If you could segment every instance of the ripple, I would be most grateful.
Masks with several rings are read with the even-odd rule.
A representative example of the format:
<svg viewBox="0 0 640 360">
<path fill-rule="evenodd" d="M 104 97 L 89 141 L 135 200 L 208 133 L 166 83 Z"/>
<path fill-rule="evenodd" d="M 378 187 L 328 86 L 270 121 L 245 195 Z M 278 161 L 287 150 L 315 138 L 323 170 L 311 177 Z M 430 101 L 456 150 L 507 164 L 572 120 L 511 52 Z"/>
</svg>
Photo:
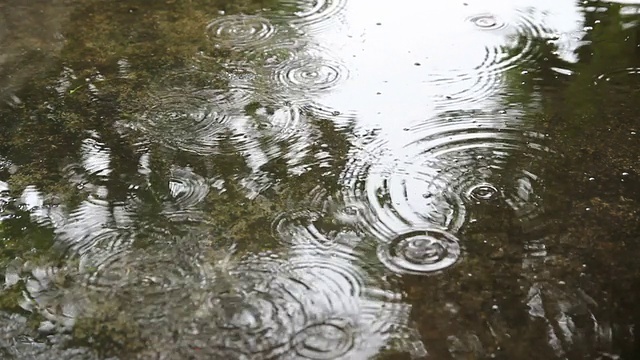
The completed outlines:
<svg viewBox="0 0 640 360">
<path fill-rule="evenodd" d="M 268 44 L 249 51 L 248 58 L 254 62 L 269 67 L 276 67 L 283 63 L 296 60 L 308 49 L 310 43 L 297 38 L 293 38 Z"/>
<path fill-rule="evenodd" d="M 361 222 L 367 231 L 384 243 L 414 227 L 435 227 L 451 233 L 457 233 L 469 219 L 469 211 L 474 204 L 483 203 L 498 205 L 507 202 L 511 208 L 530 213 L 539 206 L 540 178 L 534 175 L 536 168 L 534 162 L 553 155 L 552 151 L 543 145 L 544 136 L 527 130 L 524 124 L 519 125 L 512 120 L 515 114 L 470 113 L 465 115 L 459 114 L 447 119 L 437 119 L 409 129 L 405 145 L 393 147 L 383 141 L 374 142 L 361 151 L 354 151 L 340 179 L 344 187 L 343 194 L 345 201 L 364 204 L 368 211 L 364 213 Z M 393 139 L 398 135 L 387 135 Z"/>
<path fill-rule="evenodd" d="M 470 187 L 465 194 L 467 199 L 478 201 L 478 202 L 483 201 L 488 201 L 493 200 L 500 196 L 500 190 L 493 185 L 489 183 L 483 183 L 475 185 Z"/>
<path fill-rule="evenodd" d="M 354 335 L 351 329 L 352 327 L 348 319 L 336 318 L 328 319 L 320 323 L 309 325 L 295 336 L 293 341 L 297 355 L 306 359 L 314 359 L 318 360 L 339 358 L 349 353 L 354 347 Z"/>
<path fill-rule="evenodd" d="M 110 149 L 104 144 L 93 138 L 87 138 L 82 141 L 82 146 L 81 148 L 83 160 L 83 164 L 88 174 L 101 177 L 106 177 L 111 173 L 110 164 Z"/>
<path fill-rule="evenodd" d="M 336 201 L 336 196 L 330 196 L 322 187 L 315 187 L 307 198 L 302 201 L 306 208 L 283 212 L 276 217 L 272 224 L 272 233 L 275 238 L 290 246 L 310 246 L 316 249 L 324 251 L 335 249 L 340 249 L 345 252 L 354 247 L 360 240 L 356 226 L 362 214 L 365 210 L 357 204 L 342 204 Z"/>
<path fill-rule="evenodd" d="M 348 70 L 339 62 L 324 58 L 318 57 L 306 57 L 285 62 L 273 71 L 275 80 L 279 85 L 293 92 L 302 92 L 305 94 L 315 94 L 325 92 L 335 87 L 345 79 L 348 75 Z"/>
<path fill-rule="evenodd" d="M 191 282 L 198 273 L 197 268 L 197 262 L 185 266 L 181 260 L 182 255 L 167 251 L 156 251 L 137 250 L 112 254 L 100 263 L 95 263 L 90 267 L 85 267 L 85 284 L 93 289 L 111 293 L 118 291 L 130 292 L 142 296 L 150 296 L 156 294 L 168 294 L 168 292 L 182 289 L 185 285 Z M 193 262 L 193 258 L 188 259 Z"/>
<path fill-rule="evenodd" d="M 435 106 L 442 110 L 462 108 L 462 105 L 471 105 L 488 99 L 502 91 L 505 73 L 510 70 L 530 64 L 544 53 L 540 47 L 555 35 L 550 29 L 544 28 L 533 12 L 517 11 L 508 14 L 481 13 L 468 17 L 467 20 L 474 28 L 484 32 L 483 36 L 499 35 L 495 38 L 476 39 L 474 44 L 469 44 L 470 48 L 482 44 L 484 55 L 479 63 L 472 68 L 464 68 L 431 73 L 429 82 L 440 88 L 439 93 L 443 94 Z"/>
<path fill-rule="evenodd" d="M 272 38 L 275 33 L 275 29 L 268 19 L 255 15 L 240 15 L 226 15 L 214 20 L 207 25 L 207 32 L 214 42 L 217 44 L 234 49 L 248 49 L 256 46 L 262 44 Z"/>
<path fill-rule="evenodd" d="M 487 13 L 482 14 L 477 14 L 468 18 L 467 20 L 474 24 L 477 28 L 485 30 L 497 30 L 502 29 L 508 26 L 506 22 L 499 17 L 493 14 Z"/>
<path fill-rule="evenodd" d="M 391 270 L 399 273 L 416 274 L 423 274 L 435 272 L 448 268 L 458 261 L 461 254 L 460 246 L 457 238 L 450 234 L 444 231 L 436 229 L 426 229 L 428 230 L 413 231 L 403 234 L 394 239 L 388 244 L 381 244 L 378 248 L 378 257 L 381 262 Z"/>
<path fill-rule="evenodd" d="M 177 93 L 160 96 L 150 102 L 152 106 L 143 115 L 143 127 L 153 136 L 154 140 L 162 142 L 165 146 L 177 150 L 181 150 L 198 154 L 208 154 L 217 153 L 221 137 L 224 137 L 224 125 L 231 121 L 231 117 L 215 105 L 216 101 L 201 92 L 183 94 Z"/>
<path fill-rule="evenodd" d="M 207 322 L 202 325 L 210 328 L 210 332 L 215 336 L 209 340 L 227 350 L 235 350 L 246 354 L 268 358 L 280 355 L 288 351 L 290 347 L 289 337 L 298 331 L 308 320 L 308 314 L 304 302 L 308 287 L 294 278 L 286 276 L 277 270 L 284 265 L 281 259 L 263 258 L 257 261 L 248 260 L 232 271 L 228 290 L 218 291 L 207 296 L 196 315 L 197 318 Z M 214 322 L 210 323 L 213 316 Z"/>
<path fill-rule="evenodd" d="M 335 26 L 335 23 L 346 4 L 346 0 L 284 0 L 279 3 L 279 8 L 288 10 L 282 10 L 275 13 L 275 17 L 286 20 L 292 25 L 303 28 L 309 32 L 316 32 L 323 31 Z M 298 11 L 289 12 L 289 9 L 295 9 Z"/>
<path fill-rule="evenodd" d="M 120 229 L 105 229 L 73 245 L 69 250 L 76 253 L 79 259 L 79 268 L 83 271 L 87 269 L 95 269 L 127 252 L 133 242 L 133 236 L 129 231 Z"/>
<path fill-rule="evenodd" d="M 189 168 L 184 168 L 174 167 L 171 171 L 169 182 L 169 191 L 176 205 L 181 208 L 187 208 L 195 206 L 204 200 L 208 194 L 209 188 L 204 178 L 196 174 Z"/>
</svg>

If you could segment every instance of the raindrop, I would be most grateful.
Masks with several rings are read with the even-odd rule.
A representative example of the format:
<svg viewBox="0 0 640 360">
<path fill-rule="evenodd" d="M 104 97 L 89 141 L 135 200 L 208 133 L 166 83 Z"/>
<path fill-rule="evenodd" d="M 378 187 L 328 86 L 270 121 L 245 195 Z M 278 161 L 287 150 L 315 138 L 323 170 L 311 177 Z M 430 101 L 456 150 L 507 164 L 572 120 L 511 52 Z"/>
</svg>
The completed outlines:
<svg viewBox="0 0 640 360">
<path fill-rule="evenodd" d="M 456 237 L 444 231 L 436 229 L 427 229 L 408 232 L 397 237 L 387 244 L 381 244 L 378 248 L 378 257 L 382 263 L 391 270 L 399 273 L 416 274 L 426 274 L 442 270 L 451 266 L 459 259 L 461 252 L 460 246 Z"/>
</svg>

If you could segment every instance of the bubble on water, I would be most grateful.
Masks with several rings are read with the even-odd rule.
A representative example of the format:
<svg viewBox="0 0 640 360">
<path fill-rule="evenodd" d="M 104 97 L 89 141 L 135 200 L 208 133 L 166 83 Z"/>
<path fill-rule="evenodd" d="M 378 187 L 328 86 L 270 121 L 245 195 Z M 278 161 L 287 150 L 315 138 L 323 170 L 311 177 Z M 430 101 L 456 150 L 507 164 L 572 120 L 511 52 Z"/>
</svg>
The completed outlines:
<svg viewBox="0 0 640 360">
<path fill-rule="evenodd" d="M 496 187 L 489 183 L 483 183 L 471 186 L 466 193 L 466 197 L 473 200 L 478 201 L 486 201 L 495 200 L 500 194 L 499 190 Z"/>
<path fill-rule="evenodd" d="M 379 245 L 378 250 L 378 257 L 381 262 L 391 270 L 395 272 L 420 275 L 439 271 L 448 268 L 457 262 L 461 254 L 461 250 L 458 239 L 445 231 L 437 229 L 427 229 L 411 231 L 400 235 L 392 240 L 388 243 Z"/>
<path fill-rule="evenodd" d="M 247 49 L 261 44 L 270 39 L 275 33 L 275 29 L 268 19 L 255 15 L 240 15 L 229 15 L 223 16 L 214 20 L 207 25 L 207 32 L 214 42 L 226 46 L 236 49 Z"/>
<path fill-rule="evenodd" d="M 479 14 L 469 17 L 468 20 L 477 27 L 484 30 L 495 30 L 504 28 L 509 25 L 499 17 L 495 15 L 488 13 L 483 14 Z"/>
</svg>

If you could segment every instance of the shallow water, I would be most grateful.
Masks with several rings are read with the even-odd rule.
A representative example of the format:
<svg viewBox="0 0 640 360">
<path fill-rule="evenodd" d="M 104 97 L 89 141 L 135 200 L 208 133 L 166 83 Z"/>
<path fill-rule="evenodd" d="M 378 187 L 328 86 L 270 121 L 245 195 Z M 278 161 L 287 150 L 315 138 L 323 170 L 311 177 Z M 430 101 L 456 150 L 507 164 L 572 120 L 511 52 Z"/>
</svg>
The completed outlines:
<svg viewBox="0 0 640 360">
<path fill-rule="evenodd" d="M 640 356 L 640 266 L 639 145 L 640 2 L 495 0 L 450 2 L 335 0 L 189 1 L 11 0 L 0 1 L 0 358 L 13 359 L 635 359 Z"/>
</svg>

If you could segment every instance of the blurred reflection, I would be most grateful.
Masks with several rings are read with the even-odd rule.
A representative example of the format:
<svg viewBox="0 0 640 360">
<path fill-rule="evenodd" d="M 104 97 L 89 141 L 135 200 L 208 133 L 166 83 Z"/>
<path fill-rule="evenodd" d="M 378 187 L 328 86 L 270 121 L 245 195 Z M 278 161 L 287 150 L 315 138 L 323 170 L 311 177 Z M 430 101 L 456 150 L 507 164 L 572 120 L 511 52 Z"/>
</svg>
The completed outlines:
<svg viewBox="0 0 640 360">
<path fill-rule="evenodd" d="M 3 285 L 0 291 L 0 354 L 6 357 L 114 358 L 355 359 L 407 355 L 414 358 L 526 358 L 534 352 L 544 358 L 619 358 L 635 352 L 637 317 L 624 292 L 637 270 L 621 254 L 634 249 L 637 232 L 636 125 L 633 120 L 638 70 L 638 6 L 630 3 L 551 1 L 394 2 L 354 0 L 285 0 L 218 4 L 203 1 L 143 3 L 67 2 L 1 3 L 0 90 L 6 103 L 0 113 L 0 251 Z M 635 315 L 631 320 L 614 312 L 621 302 Z"/>
</svg>

